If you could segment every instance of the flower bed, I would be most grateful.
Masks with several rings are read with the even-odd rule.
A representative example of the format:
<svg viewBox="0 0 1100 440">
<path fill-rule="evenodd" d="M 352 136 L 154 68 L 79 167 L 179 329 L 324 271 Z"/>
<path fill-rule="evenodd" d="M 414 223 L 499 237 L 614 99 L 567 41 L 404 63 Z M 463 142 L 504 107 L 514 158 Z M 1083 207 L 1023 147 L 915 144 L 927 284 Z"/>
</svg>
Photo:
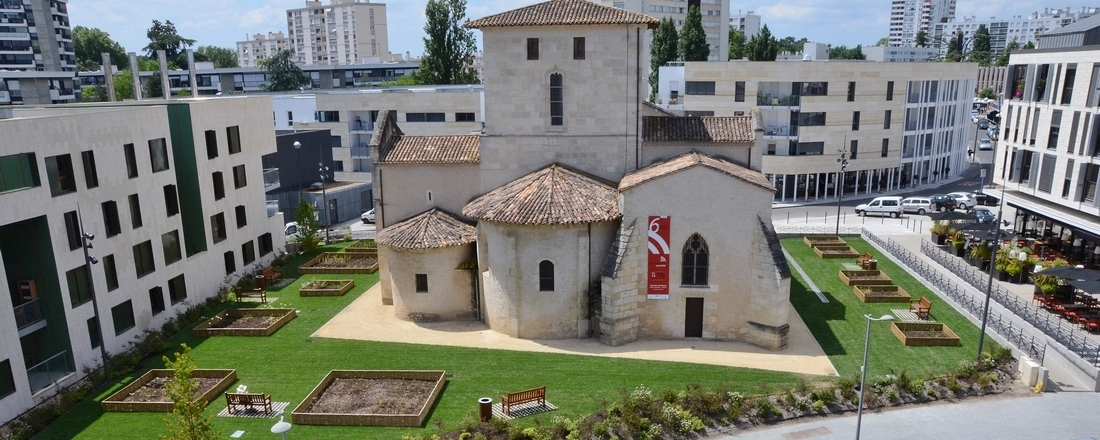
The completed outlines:
<svg viewBox="0 0 1100 440">
<path fill-rule="evenodd" d="M 102 407 L 104 412 L 169 412 L 173 410 L 174 402 L 163 395 L 163 384 L 174 374 L 173 370 L 167 369 L 155 369 L 147 372 L 136 380 L 101 402 Z M 208 403 L 230 386 L 237 379 L 236 370 L 206 369 L 195 369 L 192 374 L 192 378 L 198 379 L 200 387 L 200 393 L 195 400 Z"/>
<path fill-rule="evenodd" d="M 857 258 L 860 254 L 854 249 L 845 244 L 838 245 L 832 244 L 828 244 L 826 245 L 815 245 L 813 249 L 815 253 L 821 258 L 825 259 L 840 258 Z"/>
<path fill-rule="evenodd" d="M 194 328 L 192 332 L 194 337 L 229 336 L 269 336 L 296 316 L 295 309 L 253 308 L 231 309 L 222 312 Z"/>
<path fill-rule="evenodd" d="M 845 245 L 846 243 L 841 237 L 837 236 L 805 236 L 804 241 L 808 246 L 813 247 L 824 244 Z"/>
<path fill-rule="evenodd" d="M 446 379 L 444 371 L 333 370 L 324 378 L 292 413 L 294 423 L 306 425 L 394 426 L 401 427 L 422 427 L 430 410 L 442 391 Z"/>
<path fill-rule="evenodd" d="M 955 334 L 945 325 L 941 323 L 914 323 L 894 322 L 891 326 L 891 330 L 902 343 L 907 346 L 961 346 L 960 338 Z"/>
<path fill-rule="evenodd" d="M 341 296 L 347 293 L 354 285 L 354 280 L 314 280 L 303 283 L 299 291 L 300 296 L 304 297 L 319 296 Z"/>
<path fill-rule="evenodd" d="M 378 267 L 377 257 L 366 253 L 323 253 L 299 267 L 298 272 L 301 274 L 368 274 L 376 272 Z"/>
<path fill-rule="evenodd" d="M 903 289 L 899 286 L 891 285 L 857 285 L 852 288 L 854 293 L 863 303 L 889 303 L 891 302 L 904 303 L 911 301 L 911 296 Z"/>
<path fill-rule="evenodd" d="M 845 284 L 850 286 L 861 285 L 889 285 L 893 282 L 886 274 L 879 270 L 861 270 L 851 271 L 841 270 L 839 274 L 841 279 Z"/>
<path fill-rule="evenodd" d="M 361 239 L 345 248 L 345 252 L 350 253 L 356 253 L 367 254 L 377 256 L 377 243 L 372 239 Z"/>
</svg>

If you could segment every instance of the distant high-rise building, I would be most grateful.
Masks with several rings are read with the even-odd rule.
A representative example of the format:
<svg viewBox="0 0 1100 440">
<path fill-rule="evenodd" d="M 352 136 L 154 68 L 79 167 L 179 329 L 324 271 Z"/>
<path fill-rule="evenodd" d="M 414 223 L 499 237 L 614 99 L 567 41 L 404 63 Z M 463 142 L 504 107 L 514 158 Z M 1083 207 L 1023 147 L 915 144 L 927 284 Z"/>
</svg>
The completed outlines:
<svg viewBox="0 0 1100 440">
<path fill-rule="evenodd" d="M 237 53 L 238 63 L 240 67 L 254 67 L 258 66 L 260 61 L 264 59 L 275 55 L 282 50 L 293 49 L 289 39 L 285 36 L 283 32 L 268 32 L 267 36 L 258 33 L 253 36 L 253 39 L 237 42 Z"/>
<path fill-rule="evenodd" d="M 987 20 L 978 20 L 974 17 L 964 17 L 962 22 L 951 21 L 936 24 L 930 36 L 933 41 L 947 41 L 957 32 L 961 31 L 965 41 L 970 41 L 981 24 L 985 25 L 990 33 L 990 50 L 993 55 L 999 55 L 1004 49 L 1006 45 L 1014 39 L 1022 46 L 1029 42 L 1037 43 L 1041 33 L 1056 29 L 1100 13 L 1100 8 L 1094 7 L 1083 7 L 1077 11 L 1072 11 L 1069 7 L 1061 9 L 1046 9 L 1042 12 L 1034 12 L 1026 17 L 1016 16 L 1007 20 L 998 20 L 994 18 Z M 941 54 L 945 54 L 947 49 L 945 45 L 941 45 Z M 969 46 L 965 49 L 970 50 Z"/>
<path fill-rule="evenodd" d="M 953 20 L 955 15 L 956 0 L 892 0 L 891 5 L 889 36 L 889 45 L 895 47 L 908 47 L 915 46 L 917 33 L 924 30 L 931 42 L 933 30 L 936 24 Z"/>
<path fill-rule="evenodd" d="M 761 28 L 761 16 L 756 14 L 752 11 L 742 14 L 740 12 L 736 15 L 731 15 L 729 22 L 731 26 L 737 29 L 745 35 L 746 41 L 757 35 Z"/>
<path fill-rule="evenodd" d="M 605 5 L 628 10 L 660 18 L 670 18 L 674 20 L 678 31 L 682 29 L 690 6 L 699 7 L 702 17 L 702 24 L 711 50 L 710 61 L 726 61 L 728 57 L 728 30 L 727 23 L 730 23 L 730 0 L 592 0 Z"/>
<path fill-rule="evenodd" d="M 0 0 L 0 70 L 39 71 L 77 71 L 77 66 L 67 9 L 67 0 Z"/>
<path fill-rule="evenodd" d="M 332 0 L 327 6 L 318 1 L 307 0 L 305 8 L 287 10 L 288 37 L 297 63 L 301 65 L 324 64 L 355 64 L 389 59 L 386 5 L 381 3 L 372 3 L 362 0 Z"/>
</svg>

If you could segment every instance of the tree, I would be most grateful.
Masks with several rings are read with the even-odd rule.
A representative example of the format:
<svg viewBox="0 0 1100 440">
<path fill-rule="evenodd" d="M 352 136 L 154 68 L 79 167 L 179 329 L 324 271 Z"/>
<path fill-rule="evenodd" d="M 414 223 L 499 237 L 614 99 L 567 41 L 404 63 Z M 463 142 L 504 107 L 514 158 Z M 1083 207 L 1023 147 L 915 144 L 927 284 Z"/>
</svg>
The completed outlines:
<svg viewBox="0 0 1100 440">
<path fill-rule="evenodd" d="M 202 416 L 207 402 L 195 398 L 201 393 L 198 382 L 192 378 L 192 374 L 196 367 L 191 355 L 191 348 L 186 344 L 181 344 L 182 352 L 176 352 L 174 361 L 165 356 L 162 358 L 167 367 L 173 371 L 173 376 L 165 385 L 165 393 L 168 398 L 173 401 L 173 409 L 171 414 L 165 421 L 169 434 L 160 436 L 160 440 L 214 440 L 220 438 L 220 434 L 213 429 L 212 418 Z"/>
<path fill-rule="evenodd" d="M 315 207 L 306 199 L 300 199 L 295 215 L 298 226 L 298 241 L 301 245 L 302 252 L 308 252 L 317 248 L 318 244 L 318 233 L 320 226 L 315 217 Z"/>
<path fill-rule="evenodd" d="M 916 35 L 914 43 L 918 47 L 928 47 L 929 41 L 928 37 L 927 32 L 923 30 L 919 30 Z"/>
<path fill-rule="evenodd" d="M 728 34 L 729 48 L 728 58 L 731 60 L 739 60 L 745 57 L 745 52 L 746 38 L 744 33 L 730 25 Z"/>
<path fill-rule="evenodd" d="M 212 62 L 215 68 L 226 68 L 239 67 L 237 56 L 237 51 L 235 50 L 213 46 L 200 46 L 194 51 L 197 61 L 200 56 L 206 61 Z"/>
<path fill-rule="evenodd" d="M 678 33 L 672 19 L 666 17 L 660 21 L 658 28 L 653 33 L 653 40 L 651 44 L 651 68 L 649 77 L 650 93 L 650 101 L 653 102 L 658 88 L 659 72 L 659 68 L 669 62 L 679 59 L 679 51 L 678 47 L 679 43 Z"/>
<path fill-rule="evenodd" d="M 777 46 L 777 53 L 799 53 L 803 51 L 806 43 L 810 41 L 806 38 L 796 39 L 792 36 L 788 36 L 778 40 L 774 40 Z"/>
<path fill-rule="evenodd" d="M 147 56 L 152 59 L 157 59 L 157 50 L 165 50 L 167 60 L 174 62 L 178 65 L 186 65 L 186 57 L 184 53 L 185 49 L 195 44 L 195 40 L 182 37 L 178 34 L 174 25 L 170 20 L 162 23 L 157 20 L 153 20 L 152 26 L 148 29 L 147 33 L 150 43 L 142 49 L 146 51 Z"/>
<path fill-rule="evenodd" d="M 959 32 L 955 33 L 949 41 L 947 47 L 947 52 L 944 58 L 944 61 L 949 62 L 961 62 L 964 57 L 962 49 L 963 41 L 963 36 L 960 30 Z"/>
<path fill-rule="evenodd" d="M 102 85 L 86 85 L 81 88 L 81 93 L 80 102 L 102 102 L 107 100 L 106 86 Z"/>
<path fill-rule="evenodd" d="M 266 79 L 267 83 L 263 88 L 268 91 L 281 91 L 296 90 L 306 85 L 311 84 L 311 80 L 308 74 L 304 73 L 291 59 L 293 55 L 290 50 L 283 50 L 273 56 L 262 60 L 259 63 L 266 73 Z"/>
<path fill-rule="evenodd" d="M 747 45 L 746 50 L 746 54 L 751 61 L 775 61 L 778 53 L 778 45 L 767 26 L 768 25 L 764 25 L 758 34 L 751 39 Z"/>
<path fill-rule="evenodd" d="M 997 95 L 995 91 L 992 87 L 987 87 L 989 88 L 984 88 L 979 90 L 978 94 L 979 98 L 990 99 L 994 99 Z"/>
<path fill-rule="evenodd" d="M 415 73 L 419 82 L 423 84 L 475 84 L 479 82 L 476 72 L 469 68 L 477 47 L 473 32 L 462 27 L 466 21 L 466 0 L 428 0 L 425 10 L 426 23 L 424 29 L 426 35 L 423 39 L 425 48 L 425 55 L 421 58 L 419 70 Z"/>
<path fill-rule="evenodd" d="M 679 51 L 682 56 L 684 61 L 708 61 L 710 54 L 710 50 L 709 45 L 706 41 L 706 35 L 703 29 L 700 9 L 696 6 L 690 6 L 679 36 Z"/>
<path fill-rule="evenodd" d="M 866 56 L 862 51 L 862 46 L 858 45 L 853 48 L 849 48 L 846 46 L 842 45 L 838 46 L 830 47 L 829 52 L 829 58 L 836 60 L 865 60 Z"/>
<path fill-rule="evenodd" d="M 995 65 L 999 67 L 1007 66 L 1011 53 L 1015 50 L 1020 49 L 1020 45 L 1015 37 L 1014 37 L 1005 47 L 1001 54 L 1000 54 L 996 60 Z"/>
<path fill-rule="evenodd" d="M 120 69 L 129 68 L 129 61 L 125 49 L 118 43 L 110 38 L 108 33 L 97 28 L 89 28 L 81 26 L 77 26 L 72 29 L 73 48 L 76 55 L 78 65 L 82 71 L 99 70 L 99 65 L 102 59 L 101 53 L 109 53 L 113 64 Z"/>
<path fill-rule="evenodd" d="M 969 61 L 978 63 L 981 67 L 987 67 L 991 64 L 992 58 L 990 52 L 990 37 L 988 29 L 984 24 L 981 24 L 975 33 L 973 41 L 973 46 L 968 58 Z"/>
<path fill-rule="evenodd" d="M 887 46 L 889 43 L 889 37 L 882 37 L 876 42 L 876 46 Z"/>
<path fill-rule="evenodd" d="M 125 70 L 114 75 L 114 80 L 115 97 L 118 101 L 130 99 L 134 99 L 134 95 L 131 72 L 129 70 Z"/>
<path fill-rule="evenodd" d="M 1029 41 L 1027 43 L 1023 45 L 1022 50 L 1028 50 L 1035 49 L 1036 47 L 1034 43 L 1035 42 Z"/>
</svg>

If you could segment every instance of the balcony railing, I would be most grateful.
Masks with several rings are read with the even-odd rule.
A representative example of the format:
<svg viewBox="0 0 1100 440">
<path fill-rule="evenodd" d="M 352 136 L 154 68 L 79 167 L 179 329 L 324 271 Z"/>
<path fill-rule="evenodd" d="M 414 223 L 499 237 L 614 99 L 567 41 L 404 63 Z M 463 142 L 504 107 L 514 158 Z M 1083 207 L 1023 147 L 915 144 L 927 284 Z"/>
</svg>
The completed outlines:
<svg viewBox="0 0 1100 440">
<path fill-rule="evenodd" d="M 800 97 L 797 95 L 788 95 L 782 96 L 776 95 L 774 96 L 766 94 L 762 96 L 757 96 L 757 105 L 764 106 L 772 106 L 795 107 L 800 106 Z"/>
<path fill-rule="evenodd" d="M 353 121 L 349 122 L 349 132 L 373 132 L 373 124 L 368 121 L 358 120 L 360 121 Z"/>
<path fill-rule="evenodd" d="M 263 171 L 264 185 L 265 190 L 281 186 L 280 185 L 280 176 L 278 168 L 273 168 L 271 169 L 266 169 Z"/>
<path fill-rule="evenodd" d="M 778 125 L 767 125 L 765 128 L 765 136 L 782 136 L 791 137 L 798 136 L 798 126 Z"/>
<path fill-rule="evenodd" d="M 351 146 L 351 158 L 369 158 L 370 154 L 369 148 L 365 145 L 361 145 L 357 146 Z"/>
<path fill-rule="evenodd" d="M 40 299 L 36 299 L 18 306 L 14 308 L 14 312 L 17 329 L 22 329 L 45 319 L 45 318 L 42 308 L 42 303 Z"/>
<path fill-rule="evenodd" d="M 50 385 L 75 372 L 75 368 L 71 356 L 67 350 L 54 355 L 43 361 L 27 369 L 28 379 L 32 393 L 38 391 Z"/>
</svg>

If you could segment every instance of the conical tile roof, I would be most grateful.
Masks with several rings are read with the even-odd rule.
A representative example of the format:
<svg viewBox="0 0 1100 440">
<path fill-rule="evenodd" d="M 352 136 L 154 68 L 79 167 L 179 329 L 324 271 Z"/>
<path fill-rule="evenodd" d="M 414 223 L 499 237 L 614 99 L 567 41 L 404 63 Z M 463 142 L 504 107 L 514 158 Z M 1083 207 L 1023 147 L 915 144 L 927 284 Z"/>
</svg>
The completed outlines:
<svg viewBox="0 0 1100 440">
<path fill-rule="evenodd" d="M 460 220 L 447 212 L 434 208 L 428 211 L 385 228 L 376 235 L 376 244 L 403 249 L 427 249 L 457 246 L 476 242 L 476 228 Z"/>
<path fill-rule="evenodd" d="M 619 194 L 615 187 L 596 178 L 558 164 L 554 164 L 507 184 L 476 199 L 463 209 L 463 215 L 480 220 L 504 223 L 531 225 L 576 224 L 610 221 L 621 217 L 618 202 Z"/>
</svg>

